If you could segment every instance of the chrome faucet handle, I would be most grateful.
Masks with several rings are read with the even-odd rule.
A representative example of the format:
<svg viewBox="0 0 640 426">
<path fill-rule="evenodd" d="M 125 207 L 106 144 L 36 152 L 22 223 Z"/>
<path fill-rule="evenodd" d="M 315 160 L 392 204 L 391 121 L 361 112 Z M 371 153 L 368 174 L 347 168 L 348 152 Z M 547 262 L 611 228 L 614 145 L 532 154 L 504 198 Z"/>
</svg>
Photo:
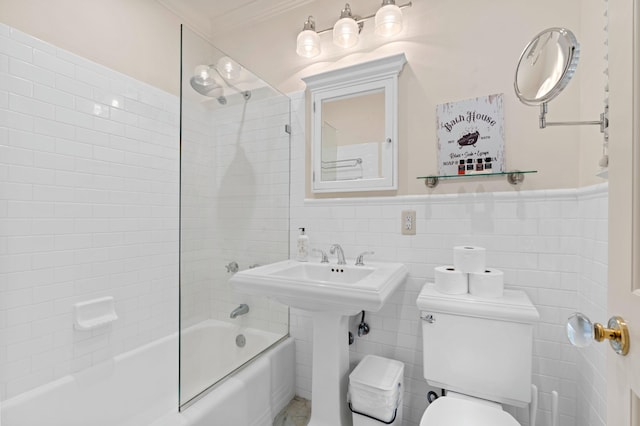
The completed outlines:
<svg viewBox="0 0 640 426">
<path fill-rule="evenodd" d="M 344 252 L 342 248 L 339 244 L 333 244 L 330 248 L 330 254 L 334 254 L 337 253 L 337 264 L 340 265 L 345 265 L 346 263 Z"/>
<path fill-rule="evenodd" d="M 321 262 L 319 263 L 329 263 L 329 260 L 327 254 L 324 250 L 314 248 L 313 250 L 312 248 L 312 252 L 315 252 L 320 253 L 321 257 Z"/>
<path fill-rule="evenodd" d="M 364 266 L 364 264 L 363 259 L 365 255 L 373 255 L 376 253 L 372 251 L 366 251 L 357 256 L 355 264 L 357 266 Z"/>
</svg>

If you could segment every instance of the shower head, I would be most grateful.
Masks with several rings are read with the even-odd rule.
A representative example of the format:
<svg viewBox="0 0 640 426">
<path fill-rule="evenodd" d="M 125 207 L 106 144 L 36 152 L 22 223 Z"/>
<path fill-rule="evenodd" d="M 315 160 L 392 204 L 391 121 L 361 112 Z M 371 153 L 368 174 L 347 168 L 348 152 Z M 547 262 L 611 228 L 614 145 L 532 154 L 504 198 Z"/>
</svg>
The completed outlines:
<svg viewBox="0 0 640 426">
<path fill-rule="evenodd" d="M 220 78 L 228 87 L 232 88 L 240 93 L 246 101 L 250 99 L 251 95 L 251 91 L 242 91 L 235 86 L 229 83 L 215 66 L 211 65 L 199 65 L 195 70 L 194 74 L 190 80 L 190 84 L 195 91 L 204 96 L 216 98 L 220 105 L 227 105 L 227 99 L 224 94 L 224 87 L 212 76 L 212 71 L 214 71 L 218 74 Z"/>
<path fill-rule="evenodd" d="M 211 74 L 212 67 L 202 65 L 197 67 L 194 74 L 189 81 L 194 90 L 204 96 L 211 97 L 217 97 L 222 96 L 223 88 L 214 78 Z"/>
</svg>

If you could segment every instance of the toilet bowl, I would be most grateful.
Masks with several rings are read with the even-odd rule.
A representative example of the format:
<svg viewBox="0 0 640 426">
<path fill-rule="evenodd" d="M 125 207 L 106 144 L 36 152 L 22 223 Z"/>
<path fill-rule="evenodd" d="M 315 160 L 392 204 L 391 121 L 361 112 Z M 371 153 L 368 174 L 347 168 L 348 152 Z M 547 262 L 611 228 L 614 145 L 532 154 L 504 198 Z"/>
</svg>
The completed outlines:
<svg viewBox="0 0 640 426">
<path fill-rule="evenodd" d="M 436 399 L 427 409 L 424 413 L 419 426 L 520 426 L 520 423 L 515 420 L 510 414 L 502 410 L 501 405 L 484 400 L 468 397 L 450 392 L 447 396 Z"/>
<path fill-rule="evenodd" d="M 423 415 L 419 426 L 520 426 L 519 422 L 502 408 L 502 403 L 523 408 L 531 402 L 533 326 L 539 319 L 538 311 L 523 291 L 505 289 L 503 297 L 488 299 L 469 294 L 452 295 L 439 292 L 432 283 L 427 283 L 419 294 L 416 303 L 421 313 L 423 340 L 423 365 L 424 377 L 430 385 L 447 390 L 447 396 L 439 398 L 432 402 Z"/>
</svg>

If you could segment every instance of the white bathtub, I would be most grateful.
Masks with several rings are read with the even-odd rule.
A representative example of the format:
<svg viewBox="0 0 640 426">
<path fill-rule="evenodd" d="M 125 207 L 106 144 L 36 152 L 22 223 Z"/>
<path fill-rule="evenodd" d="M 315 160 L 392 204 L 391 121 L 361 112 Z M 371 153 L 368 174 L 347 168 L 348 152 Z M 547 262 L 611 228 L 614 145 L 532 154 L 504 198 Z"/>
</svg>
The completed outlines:
<svg viewBox="0 0 640 426">
<path fill-rule="evenodd" d="M 213 320 L 209 320 L 190 327 L 188 333 L 183 333 L 181 344 L 181 354 L 180 367 L 181 381 L 180 398 L 183 404 L 188 401 L 212 384 L 217 382 L 233 371 L 240 367 L 261 351 L 277 342 L 282 336 L 278 334 L 250 328 L 244 328 L 234 324 Z M 241 333 L 245 339 L 245 345 L 241 347 L 236 344 L 236 338 Z"/>
<path fill-rule="evenodd" d="M 118 356 L 111 360 L 27 392 L 3 402 L 0 409 L 0 425 L 5 426 L 192 426 L 216 425 L 253 426 L 271 425 L 272 420 L 294 395 L 294 358 L 293 339 L 289 338 L 268 351 L 203 396 L 186 410 L 178 414 L 178 336 L 170 336 Z M 190 328 L 183 335 L 186 341 L 194 337 L 205 340 L 214 337 L 220 338 L 238 330 L 225 323 L 211 320 Z M 235 333 L 232 347 L 225 342 L 211 343 L 212 348 L 235 350 Z M 241 332 L 247 336 L 248 347 L 253 330 L 247 328 Z"/>
</svg>

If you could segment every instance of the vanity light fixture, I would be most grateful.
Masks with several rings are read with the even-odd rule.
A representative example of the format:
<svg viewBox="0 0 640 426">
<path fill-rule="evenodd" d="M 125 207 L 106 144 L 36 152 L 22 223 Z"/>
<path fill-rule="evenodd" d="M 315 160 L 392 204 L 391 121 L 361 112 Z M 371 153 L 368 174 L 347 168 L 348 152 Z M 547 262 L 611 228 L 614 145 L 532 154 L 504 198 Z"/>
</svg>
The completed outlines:
<svg viewBox="0 0 640 426">
<path fill-rule="evenodd" d="M 216 80 L 212 74 L 215 70 L 214 66 L 206 65 L 198 65 L 194 71 L 194 75 L 191 77 L 190 82 L 191 86 L 199 93 L 205 96 L 216 98 L 223 95 L 223 88 L 220 83 Z"/>
<path fill-rule="evenodd" d="M 363 17 L 352 14 L 351 6 L 347 3 L 341 12 L 340 18 L 333 27 L 322 30 L 316 31 L 314 18 L 310 15 L 305 22 L 302 31 L 298 34 L 296 51 L 299 56 L 307 58 L 312 58 L 320 54 L 321 50 L 320 43 L 320 35 L 332 31 L 334 44 L 344 48 L 354 47 L 359 42 L 359 35 L 363 28 L 366 20 L 375 18 L 375 34 L 384 37 L 392 37 L 398 34 L 403 28 L 403 18 L 401 9 L 412 6 L 412 2 L 397 6 L 394 0 L 382 0 L 382 4 L 376 13 Z"/>
<path fill-rule="evenodd" d="M 303 31 L 300 32 L 297 37 L 297 47 L 296 51 L 299 56 L 310 58 L 317 56 L 320 52 L 320 41 L 318 33 L 315 30 L 315 22 L 313 17 L 309 16 L 304 24 Z"/>
<path fill-rule="evenodd" d="M 356 17 L 353 16 L 351 10 L 350 5 L 347 3 L 341 13 L 340 18 L 333 27 L 333 43 L 344 48 L 350 48 L 356 45 L 359 39 L 359 34 L 362 28 L 356 21 Z"/>
<path fill-rule="evenodd" d="M 233 80 L 237 79 L 240 75 L 242 68 L 239 64 L 227 56 L 223 56 L 217 61 L 216 68 L 220 73 L 222 77 L 226 80 Z"/>
<path fill-rule="evenodd" d="M 402 12 L 399 6 L 395 5 L 395 0 L 383 0 L 382 5 L 375 15 L 375 33 L 380 36 L 389 37 L 393 36 L 399 33 L 402 29 L 403 24 L 402 19 Z"/>
</svg>

